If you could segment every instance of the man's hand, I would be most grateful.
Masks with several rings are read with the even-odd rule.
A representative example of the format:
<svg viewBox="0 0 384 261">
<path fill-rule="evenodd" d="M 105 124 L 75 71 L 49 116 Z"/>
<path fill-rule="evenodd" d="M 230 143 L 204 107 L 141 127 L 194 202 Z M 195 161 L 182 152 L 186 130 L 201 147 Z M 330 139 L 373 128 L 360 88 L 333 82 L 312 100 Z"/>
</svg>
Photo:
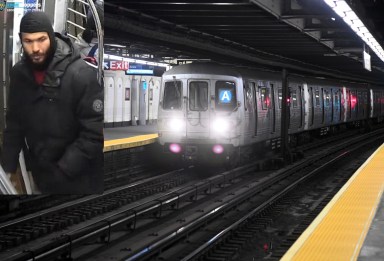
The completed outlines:
<svg viewBox="0 0 384 261">
<path fill-rule="evenodd" d="M 18 194 L 26 194 L 26 191 L 24 183 L 20 169 L 18 168 L 16 172 L 14 173 L 7 173 L 7 175 Z"/>
</svg>

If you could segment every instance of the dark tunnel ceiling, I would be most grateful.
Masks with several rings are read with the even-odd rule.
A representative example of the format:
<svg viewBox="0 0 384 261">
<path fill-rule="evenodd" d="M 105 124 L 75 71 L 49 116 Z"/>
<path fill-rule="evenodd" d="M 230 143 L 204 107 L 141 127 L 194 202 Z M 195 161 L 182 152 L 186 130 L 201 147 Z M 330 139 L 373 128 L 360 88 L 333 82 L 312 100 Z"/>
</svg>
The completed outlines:
<svg viewBox="0 0 384 261">
<path fill-rule="evenodd" d="M 264 66 L 276 68 L 286 67 L 290 70 L 299 71 L 332 77 L 348 78 L 354 80 L 361 79 L 384 84 L 384 63 L 371 51 L 372 72 L 365 70 L 362 63 L 362 55 L 363 43 L 357 35 L 321 0 L 287 0 L 211 1 L 207 0 L 177 1 L 129 0 L 123 1 L 105 0 L 105 43 L 122 45 L 127 47 L 121 48 L 105 45 L 105 52 L 111 54 L 147 57 L 151 60 L 161 62 L 172 59 L 186 60 L 207 59 L 219 62 L 259 67 Z M 384 0 L 346 0 L 382 46 L 384 46 Z"/>
</svg>

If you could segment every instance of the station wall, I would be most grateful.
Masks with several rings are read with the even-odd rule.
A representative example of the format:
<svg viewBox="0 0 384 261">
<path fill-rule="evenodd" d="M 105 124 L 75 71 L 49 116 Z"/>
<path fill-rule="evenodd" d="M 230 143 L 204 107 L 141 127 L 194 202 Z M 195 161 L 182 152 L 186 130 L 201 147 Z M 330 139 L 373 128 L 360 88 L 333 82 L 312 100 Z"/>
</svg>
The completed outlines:
<svg viewBox="0 0 384 261">
<path fill-rule="evenodd" d="M 161 77 L 136 75 L 125 75 L 125 71 L 118 71 L 104 70 L 104 101 L 105 105 L 104 112 L 104 127 L 116 127 L 134 125 L 155 124 L 157 120 L 158 109 L 161 81 Z"/>
</svg>

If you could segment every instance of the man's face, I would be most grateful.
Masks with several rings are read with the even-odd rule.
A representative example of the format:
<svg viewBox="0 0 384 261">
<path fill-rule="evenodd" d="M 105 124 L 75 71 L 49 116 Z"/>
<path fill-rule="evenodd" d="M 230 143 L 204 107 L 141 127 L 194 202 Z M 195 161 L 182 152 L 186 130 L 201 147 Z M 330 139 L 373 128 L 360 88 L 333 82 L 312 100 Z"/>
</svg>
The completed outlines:
<svg viewBox="0 0 384 261">
<path fill-rule="evenodd" d="M 35 33 L 21 33 L 21 38 L 23 47 L 25 52 L 29 57 L 32 63 L 39 65 L 43 64 L 47 58 L 50 47 L 50 40 L 47 32 L 37 32 Z"/>
</svg>

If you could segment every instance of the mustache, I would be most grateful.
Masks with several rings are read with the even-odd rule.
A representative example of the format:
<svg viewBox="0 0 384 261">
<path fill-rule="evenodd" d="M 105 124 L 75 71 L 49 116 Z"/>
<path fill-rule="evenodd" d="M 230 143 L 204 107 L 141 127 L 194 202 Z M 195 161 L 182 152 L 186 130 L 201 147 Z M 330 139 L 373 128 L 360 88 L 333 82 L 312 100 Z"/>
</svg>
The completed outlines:
<svg viewBox="0 0 384 261">
<path fill-rule="evenodd" d="M 31 55 L 44 55 L 45 53 L 41 51 L 35 51 L 37 52 L 32 52 Z"/>
</svg>

